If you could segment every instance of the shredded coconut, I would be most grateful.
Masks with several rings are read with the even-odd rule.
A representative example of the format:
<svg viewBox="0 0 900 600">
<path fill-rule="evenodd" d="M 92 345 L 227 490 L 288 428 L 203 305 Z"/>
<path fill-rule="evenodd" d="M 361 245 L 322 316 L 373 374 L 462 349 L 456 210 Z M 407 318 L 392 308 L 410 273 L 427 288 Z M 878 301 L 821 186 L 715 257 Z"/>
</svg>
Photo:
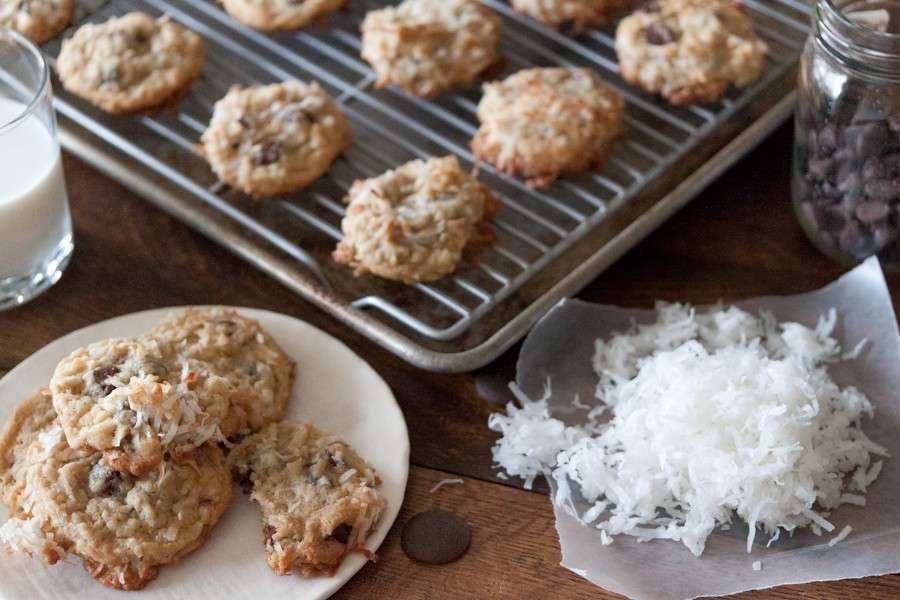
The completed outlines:
<svg viewBox="0 0 900 600">
<path fill-rule="evenodd" d="M 599 409 L 581 426 L 569 427 L 549 414 L 549 388 L 541 399 L 533 402 L 512 385 L 521 406 L 508 405 L 506 415 L 490 415 L 489 426 L 503 435 L 492 450 L 494 459 L 509 475 L 521 477 L 529 488 L 537 475 L 547 475 L 556 485 L 553 502 L 601 531 L 601 541 L 623 533 L 643 541 L 666 539 L 680 541 L 698 557 L 715 527 L 729 527 L 735 514 L 749 524 L 747 551 L 751 551 L 758 529 L 767 534 L 771 545 L 783 530 L 790 533 L 807 526 L 816 534 L 835 529 L 827 517 L 841 504 L 865 505 L 864 492 L 880 472 L 882 460 L 872 462 L 872 455 L 887 457 L 886 450 L 866 437 L 859 423 L 874 412 L 868 398 L 854 387 L 841 388 L 829 377 L 828 366 L 860 353 L 862 345 L 844 355 L 833 333 L 838 314 L 832 308 L 812 328 L 796 323 L 778 323 L 770 313 L 755 316 L 741 309 L 716 307 L 703 312 L 682 304 L 657 304 L 657 321 L 597 342 L 593 365 L 600 379 L 596 395 L 611 414 L 608 423 L 598 423 Z"/>
<path fill-rule="evenodd" d="M 433 486 L 429 491 L 429 493 L 434 493 L 442 487 L 446 485 L 459 484 L 464 484 L 464 480 L 459 478 L 445 478 L 440 481 Z"/>
<path fill-rule="evenodd" d="M 762 569 L 762 562 L 758 560 L 753 562 L 751 566 L 754 571 L 761 571 Z"/>
<path fill-rule="evenodd" d="M 842 530 L 828 542 L 828 546 L 832 547 L 842 541 L 852 532 L 852 527 L 849 525 L 847 525 L 842 528 Z"/>
<path fill-rule="evenodd" d="M 8 546 L 11 550 L 24 553 L 28 555 L 41 554 L 47 551 L 52 551 L 61 559 L 66 556 L 66 551 L 55 542 L 52 533 L 45 533 L 43 529 L 43 520 L 36 518 L 25 519 L 9 518 L 0 528 L 0 542 Z"/>
</svg>

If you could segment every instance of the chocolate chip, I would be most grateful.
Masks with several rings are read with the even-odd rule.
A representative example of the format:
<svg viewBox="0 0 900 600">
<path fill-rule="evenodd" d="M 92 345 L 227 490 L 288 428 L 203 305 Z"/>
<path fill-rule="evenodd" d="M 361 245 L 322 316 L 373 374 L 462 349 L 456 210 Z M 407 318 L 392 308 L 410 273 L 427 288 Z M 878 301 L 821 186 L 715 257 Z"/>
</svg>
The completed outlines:
<svg viewBox="0 0 900 600">
<path fill-rule="evenodd" d="M 666 25 L 659 23 L 654 23 L 644 28 L 644 37 L 650 44 L 657 45 L 665 45 L 676 41 L 675 32 Z"/>
<path fill-rule="evenodd" d="M 88 488 L 92 495 L 96 496 L 107 497 L 113 495 L 118 489 L 121 479 L 121 475 L 107 466 L 97 462 L 90 470 L 88 478 Z"/>
<path fill-rule="evenodd" d="M 273 537 L 277 530 L 272 526 L 266 523 L 263 528 L 263 533 L 266 544 L 273 542 Z"/>
<path fill-rule="evenodd" d="M 415 515 L 404 525 L 401 536 L 401 545 L 405 553 L 412 559 L 430 564 L 444 564 L 452 562 L 464 555 L 471 542 L 471 531 L 467 522 L 456 514 L 441 510 L 430 510 Z"/>
<path fill-rule="evenodd" d="M 818 152 L 820 156 L 829 156 L 834 153 L 837 148 L 837 136 L 834 127 L 830 125 L 826 125 L 818 134 Z"/>
<path fill-rule="evenodd" d="M 252 157 L 254 164 L 260 166 L 264 166 L 278 162 L 281 156 L 280 145 L 277 141 L 268 140 L 260 143 L 255 146 Z"/>
<path fill-rule="evenodd" d="M 253 484 L 250 471 L 242 473 L 238 472 L 233 472 L 233 479 L 235 483 L 241 487 L 242 491 L 246 494 L 250 494 L 253 488 Z"/>
<path fill-rule="evenodd" d="M 223 330 L 223 333 L 227 336 L 233 335 L 237 331 L 238 325 L 236 322 L 229 320 L 216 320 L 216 326 Z"/>
<path fill-rule="evenodd" d="M 243 128 L 248 129 L 250 126 L 249 122 L 243 117 L 238 117 L 237 121 Z"/>
<path fill-rule="evenodd" d="M 335 540 L 342 544 L 347 544 L 349 538 L 352 531 L 352 526 L 345 523 L 339 525 L 331 532 L 330 537 Z"/>
<path fill-rule="evenodd" d="M 885 180 L 883 179 L 870 181 L 865 184 L 865 194 L 871 200 L 885 202 L 896 201 L 900 192 L 900 188 L 895 181 Z"/>
<path fill-rule="evenodd" d="M 880 222 L 887 218 L 889 211 L 888 205 L 882 202 L 868 201 L 858 205 L 855 210 L 855 214 L 858 219 L 864 223 L 869 224 Z"/>
<path fill-rule="evenodd" d="M 114 385 L 107 383 L 107 379 L 119 373 L 119 368 L 115 366 L 108 366 L 95 369 L 92 374 L 94 381 L 100 388 L 102 395 L 105 396 L 109 394 L 117 388 Z"/>
</svg>

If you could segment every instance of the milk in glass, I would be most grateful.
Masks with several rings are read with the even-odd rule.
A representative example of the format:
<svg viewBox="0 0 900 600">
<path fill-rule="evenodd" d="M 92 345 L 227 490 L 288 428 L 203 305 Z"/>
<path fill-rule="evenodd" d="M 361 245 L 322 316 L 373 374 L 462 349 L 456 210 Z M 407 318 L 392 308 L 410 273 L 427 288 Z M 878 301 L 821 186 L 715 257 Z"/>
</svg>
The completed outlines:
<svg viewBox="0 0 900 600">
<path fill-rule="evenodd" d="M 44 124 L 33 113 L 11 128 L 0 130 L 0 282 L 7 278 L 27 276 L 33 273 L 48 261 L 62 245 L 70 243 L 70 219 L 58 143 Z M 22 103 L 0 97 L 0 126 L 17 118 L 27 108 Z"/>
</svg>

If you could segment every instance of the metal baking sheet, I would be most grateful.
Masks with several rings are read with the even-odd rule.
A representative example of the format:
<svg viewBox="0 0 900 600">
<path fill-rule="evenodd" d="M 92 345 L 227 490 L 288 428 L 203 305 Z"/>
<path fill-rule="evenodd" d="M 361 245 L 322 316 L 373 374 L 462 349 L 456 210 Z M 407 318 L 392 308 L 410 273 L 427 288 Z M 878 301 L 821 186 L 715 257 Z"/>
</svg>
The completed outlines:
<svg viewBox="0 0 900 600">
<path fill-rule="evenodd" d="M 764 76 L 746 89 L 729 91 L 720 102 L 678 109 L 626 85 L 617 73 L 612 26 L 580 33 L 552 30 L 511 10 L 504 1 L 483 1 L 503 18 L 502 47 L 507 63 L 503 76 L 525 67 L 558 65 L 593 68 L 626 99 L 625 133 L 602 172 L 565 177 L 540 192 L 482 163 L 479 176 L 503 198 L 496 221 L 497 239 L 474 264 L 436 283 L 407 286 L 370 277 L 355 278 L 347 268 L 334 264 L 329 256 L 340 236 L 341 200 L 353 180 L 374 176 L 415 158 L 455 154 L 466 167 L 473 165 L 468 144 L 478 125 L 474 112 L 481 92 L 477 86 L 424 102 L 394 89 L 374 89 L 374 75 L 359 57 L 359 26 L 366 12 L 389 2 L 354 0 L 323 23 L 301 31 L 269 35 L 241 26 L 213 2 L 202 0 L 83 0 L 75 25 L 137 10 L 156 15 L 166 14 L 205 37 L 207 62 L 203 73 L 174 111 L 110 117 L 55 85 L 63 145 L 152 202 L 247 260 L 365 336 L 421 368 L 438 371 L 468 371 L 488 363 L 522 336 L 543 313 L 560 299 L 574 293 L 677 210 L 791 114 L 797 62 L 808 31 L 809 7 L 799 0 L 742 0 L 770 51 Z M 346 112 L 353 128 L 354 144 L 327 174 L 306 191 L 276 199 L 256 202 L 216 181 L 207 164 L 191 150 L 209 121 L 213 104 L 234 84 L 263 84 L 291 78 L 319 81 Z M 51 62 L 59 51 L 59 40 L 43 46 Z"/>
</svg>

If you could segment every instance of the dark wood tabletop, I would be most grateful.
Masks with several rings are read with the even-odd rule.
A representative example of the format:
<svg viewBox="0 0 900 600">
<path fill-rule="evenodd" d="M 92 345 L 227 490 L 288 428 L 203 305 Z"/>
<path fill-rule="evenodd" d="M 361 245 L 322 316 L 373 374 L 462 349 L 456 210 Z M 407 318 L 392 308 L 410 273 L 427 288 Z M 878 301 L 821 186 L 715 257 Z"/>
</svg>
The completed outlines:
<svg viewBox="0 0 900 600">
<path fill-rule="evenodd" d="M 418 370 L 345 328 L 274 281 L 69 154 L 64 162 L 75 227 L 75 255 L 66 273 L 54 288 L 25 306 L 0 314 L 0 375 L 49 342 L 73 330 L 118 315 L 162 306 L 216 303 L 264 308 L 301 318 L 343 340 L 374 367 L 393 389 L 409 426 L 412 449 L 410 476 L 405 504 L 375 563 L 369 563 L 337 594 L 337 598 L 507 598 L 616 598 L 559 566 L 560 555 L 550 502 L 543 492 L 522 490 L 517 481 L 500 481 L 492 470 L 490 449 L 496 437 L 486 426 L 488 416 L 510 399 L 505 384 L 513 378 L 517 346 L 480 371 L 457 375 L 432 374 Z M 657 298 L 702 303 L 761 295 L 805 292 L 826 284 L 843 272 L 811 247 L 793 216 L 789 196 L 791 130 L 786 125 L 578 295 L 585 300 L 648 308 Z M 415 513 L 436 507 L 452 510 L 468 518 L 474 532 L 470 550 L 459 562 L 444 566 L 427 566 L 410 561 L 400 549 L 400 527 Z M 742 598 L 792 598 L 813 599 L 900 598 L 900 574 L 848 581 L 790 586 L 746 594 Z M 465 483 L 428 492 L 439 480 L 460 477 Z M 890 275 L 891 290 L 900 290 L 900 276 Z"/>
</svg>

